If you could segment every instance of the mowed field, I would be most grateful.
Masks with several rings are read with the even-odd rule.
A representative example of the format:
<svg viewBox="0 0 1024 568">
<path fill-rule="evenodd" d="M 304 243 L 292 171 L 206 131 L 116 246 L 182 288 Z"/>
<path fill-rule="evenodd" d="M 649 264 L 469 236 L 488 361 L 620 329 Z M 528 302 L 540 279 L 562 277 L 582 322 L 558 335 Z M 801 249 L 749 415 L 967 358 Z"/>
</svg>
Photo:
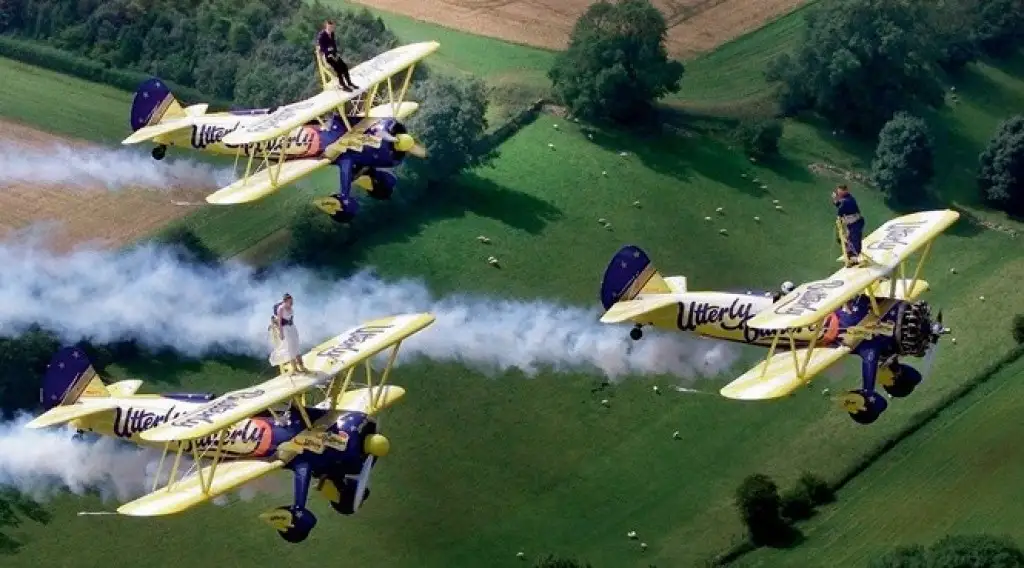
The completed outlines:
<svg viewBox="0 0 1024 568">
<path fill-rule="evenodd" d="M 352 0 L 360 4 L 405 15 L 418 20 L 516 43 L 558 50 L 566 48 L 574 23 L 593 2 L 588 0 Z M 762 27 L 765 23 L 787 13 L 804 4 L 808 0 L 761 0 L 754 2 L 747 0 L 652 0 L 665 16 L 668 29 L 666 47 L 672 57 L 686 58 L 711 50 L 743 34 Z"/>
<path fill-rule="evenodd" d="M 853 360 L 791 399 L 771 404 L 741 404 L 712 396 L 679 394 L 670 387 L 681 382 L 712 393 L 743 367 L 703 380 L 661 376 L 631 377 L 614 387 L 596 391 L 600 378 L 576 373 L 488 376 L 451 362 L 425 362 L 400 368 L 393 379 L 410 393 L 385 419 L 394 450 L 374 475 L 374 495 L 357 518 L 340 518 L 316 498 L 311 506 L 321 521 L 303 547 L 286 545 L 254 517 L 290 499 L 286 494 L 223 507 L 207 506 L 168 520 L 76 516 L 76 511 L 110 508 L 94 499 L 63 497 L 51 504 L 56 516 L 48 526 L 25 524 L 9 533 L 27 547 L 4 561 L 6 566 L 99 566 L 142 556 L 156 565 L 254 563 L 285 555 L 300 563 L 340 557 L 346 563 L 394 567 L 522 566 L 514 553 L 523 549 L 531 559 L 550 551 L 585 557 L 596 566 L 693 566 L 724 549 L 743 534 L 731 502 L 733 488 L 750 472 L 765 472 L 787 485 L 805 468 L 828 477 L 841 473 L 1010 347 L 1009 320 L 1021 310 L 1019 240 L 962 221 L 934 247 L 927 277 L 959 343 L 944 347 L 927 387 L 895 403 L 872 428 L 855 426 L 819 389 L 853 387 L 858 367 Z M 779 162 L 755 166 L 723 143 L 701 134 L 650 141 L 600 131 L 590 141 L 576 125 L 545 115 L 504 144 L 495 166 L 467 173 L 409 217 L 363 237 L 357 246 L 341 253 L 339 268 L 376 267 L 381 276 L 422 278 L 437 295 L 468 292 L 502 298 L 540 298 L 595 308 L 601 273 L 618 247 L 629 242 L 644 247 L 666 274 L 685 274 L 694 288 L 763 287 L 824 276 L 836 268 L 829 191 L 835 180 L 813 176 L 806 165 L 821 162 L 863 168 L 864 151 L 806 125 L 788 122 Z M 939 177 L 971 167 L 979 146 L 997 122 L 1024 102 L 1011 81 L 982 92 L 989 78 L 1014 77 L 1003 68 L 976 66 L 977 89 L 959 89 L 964 103 L 940 117 L 954 136 Z M 246 249 L 308 204 L 303 189 L 251 208 L 205 208 L 184 220 L 221 253 Z M 251 384 L 256 371 L 215 362 L 161 361 L 112 370 L 115 377 L 155 377 L 148 390 L 222 390 Z M 871 189 L 853 186 L 872 227 L 893 215 Z M 732 78 L 756 75 L 756 66 L 720 59 Z M 971 204 L 969 191 L 942 181 L 942 195 Z M 768 30 L 762 49 L 776 49 L 785 36 Z M 651 547 L 644 553 L 624 535 L 634 529 Z M 503 261 L 499 271 L 484 261 L 491 253 Z M 489 248 L 475 241 L 481 233 L 492 238 Z M 779 198 L 786 212 L 775 212 L 771 200 Z M 601 216 L 613 223 L 610 231 L 596 223 Z M 889 505 L 914 510 L 915 501 Z"/>
</svg>

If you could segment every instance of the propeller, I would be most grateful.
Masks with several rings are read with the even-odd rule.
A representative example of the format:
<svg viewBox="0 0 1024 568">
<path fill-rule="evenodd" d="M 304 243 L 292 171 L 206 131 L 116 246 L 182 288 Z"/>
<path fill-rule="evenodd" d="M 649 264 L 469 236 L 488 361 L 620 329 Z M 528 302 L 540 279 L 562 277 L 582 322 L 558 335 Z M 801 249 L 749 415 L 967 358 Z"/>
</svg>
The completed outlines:
<svg viewBox="0 0 1024 568">
<path fill-rule="evenodd" d="M 376 456 L 369 455 L 364 462 L 363 466 L 358 477 L 357 484 L 353 501 L 353 512 L 356 512 L 362 503 L 366 488 L 367 488 Z"/>
<path fill-rule="evenodd" d="M 396 135 L 395 148 L 396 150 L 410 154 L 419 158 L 426 158 L 427 154 L 425 147 L 420 144 L 410 135 L 406 133 Z"/>
</svg>

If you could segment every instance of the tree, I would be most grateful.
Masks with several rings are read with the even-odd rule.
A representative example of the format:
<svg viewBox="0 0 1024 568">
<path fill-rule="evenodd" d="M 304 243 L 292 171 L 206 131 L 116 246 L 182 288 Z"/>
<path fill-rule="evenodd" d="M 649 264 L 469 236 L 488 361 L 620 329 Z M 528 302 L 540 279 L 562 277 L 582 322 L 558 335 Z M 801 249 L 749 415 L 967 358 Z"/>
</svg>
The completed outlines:
<svg viewBox="0 0 1024 568">
<path fill-rule="evenodd" d="M 0 413 L 32 408 L 38 405 L 40 380 L 53 354 L 61 346 L 56 336 L 36 326 L 31 326 L 21 335 L 11 338 L 0 338 Z"/>
<path fill-rule="evenodd" d="M 0 529 L 7 528 L 18 528 L 21 524 L 21 516 L 40 524 L 48 524 L 53 516 L 39 504 L 39 503 L 11 488 L 0 488 Z M 22 544 L 4 533 L 0 532 L 0 554 L 11 554 L 19 551 Z"/>
<path fill-rule="evenodd" d="M 878 558 L 869 564 L 870 568 L 1024 568 L 1024 552 L 1010 538 L 987 535 L 955 535 L 946 537 L 926 549 L 920 546 L 901 546 Z"/>
<path fill-rule="evenodd" d="M 576 115 L 591 120 L 609 119 L 620 122 L 633 121 L 649 112 L 654 101 L 665 95 L 679 90 L 684 68 L 681 63 L 669 60 L 664 45 L 667 30 L 664 16 L 647 0 L 620 0 L 616 3 L 601 0 L 591 5 L 577 21 L 571 34 L 569 47 L 557 57 L 548 74 L 556 97 Z"/>
<path fill-rule="evenodd" d="M 1018 344 L 1024 345 L 1024 314 L 1016 314 L 1013 320 L 1013 336 L 1015 340 Z"/>
<path fill-rule="evenodd" d="M 196 233 L 186 226 L 178 225 L 163 232 L 154 239 L 156 242 L 164 244 L 174 248 L 177 255 L 181 260 L 190 261 L 206 264 L 215 264 L 218 260 L 217 255 L 208 247 L 202 241 Z"/>
<path fill-rule="evenodd" d="M 936 58 L 937 64 L 948 72 L 956 72 L 972 61 L 976 60 L 980 53 L 979 37 L 980 19 L 979 0 L 938 0 L 930 12 L 930 21 L 929 26 L 933 34 L 933 40 L 937 49 Z"/>
<path fill-rule="evenodd" d="M 439 74 L 433 74 L 415 89 L 416 100 L 423 100 L 420 109 L 407 123 L 411 134 L 424 143 L 430 158 L 428 163 L 411 157 L 406 162 L 426 180 L 444 180 L 467 169 L 488 163 L 498 155 L 496 151 L 481 148 L 480 142 L 488 126 L 486 116 L 488 105 L 486 85 L 479 79 L 472 77 L 458 77 Z"/>
<path fill-rule="evenodd" d="M 1001 123 L 996 132 L 979 158 L 980 163 L 978 183 L 983 199 L 991 204 L 1012 214 L 1024 214 L 1024 115 L 1016 115 Z"/>
<path fill-rule="evenodd" d="M 762 474 L 754 474 L 747 477 L 737 489 L 735 503 L 748 530 L 750 537 L 754 544 L 759 545 L 769 544 L 779 541 L 787 532 L 789 528 L 780 513 L 781 501 L 777 485 L 768 477 Z"/>
<path fill-rule="evenodd" d="M 944 100 L 933 63 L 936 59 L 927 27 L 927 4 L 914 0 L 831 0 L 808 14 L 808 24 L 795 54 L 779 56 L 767 69 L 768 80 L 783 82 L 781 103 L 785 113 L 791 114 L 805 110 L 814 110 L 835 127 L 866 137 L 875 135 L 887 120 L 897 112 L 917 105 L 936 106 Z"/>
<path fill-rule="evenodd" d="M 995 56 L 1008 56 L 1024 41 L 1024 0 L 970 0 L 969 4 L 973 5 L 977 15 L 977 28 L 976 35 L 979 47 L 988 54 Z"/>
<path fill-rule="evenodd" d="M 917 202 L 923 198 L 926 186 L 934 176 L 933 143 L 926 124 L 922 119 L 900 111 L 881 129 L 870 176 L 890 202 L 901 204 L 909 204 Z"/>
<path fill-rule="evenodd" d="M 825 481 L 811 473 L 805 471 L 798 480 L 798 486 L 802 488 L 807 494 L 814 505 L 819 505 L 831 503 L 835 500 L 835 495 L 833 490 Z"/>
</svg>

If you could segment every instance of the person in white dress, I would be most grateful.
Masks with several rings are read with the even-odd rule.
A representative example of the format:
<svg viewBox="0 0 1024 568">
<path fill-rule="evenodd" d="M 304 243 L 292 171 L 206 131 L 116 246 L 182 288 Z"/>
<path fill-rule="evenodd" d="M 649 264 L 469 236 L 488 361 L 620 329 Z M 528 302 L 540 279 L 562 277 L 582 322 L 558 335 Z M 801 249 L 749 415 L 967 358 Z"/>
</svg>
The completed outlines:
<svg viewBox="0 0 1024 568">
<path fill-rule="evenodd" d="M 269 359 L 272 365 L 279 366 L 290 363 L 293 372 L 309 372 L 302 360 L 298 333 L 294 323 L 293 300 L 290 294 L 285 294 L 281 302 L 275 304 L 271 321 L 271 336 L 272 352 Z"/>
</svg>

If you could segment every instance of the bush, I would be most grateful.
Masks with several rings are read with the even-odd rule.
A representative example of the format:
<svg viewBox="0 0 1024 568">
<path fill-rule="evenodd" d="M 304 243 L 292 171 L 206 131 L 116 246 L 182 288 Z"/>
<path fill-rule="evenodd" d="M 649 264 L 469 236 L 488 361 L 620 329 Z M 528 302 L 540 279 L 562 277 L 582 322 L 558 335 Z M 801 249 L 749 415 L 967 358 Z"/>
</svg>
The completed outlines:
<svg viewBox="0 0 1024 568">
<path fill-rule="evenodd" d="M 1012 214 L 1024 214 L 1024 115 L 1016 115 L 1002 122 L 979 158 L 980 165 L 978 177 L 978 186 L 984 200 L 991 204 Z"/>
<path fill-rule="evenodd" d="M 984 567 L 1001 568 L 1024 568 L 1024 553 L 1011 538 L 986 535 L 957 535 L 946 537 L 926 549 L 920 546 L 900 546 L 870 563 L 870 568 L 980 568 Z"/>
<path fill-rule="evenodd" d="M 615 3 L 601 0 L 590 5 L 575 23 L 567 50 L 559 54 L 548 74 L 556 97 L 576 115 L 589 120 L 607 119 L 623 123 L 631 123 L 648 114 L 656 100 L 669 93 L 678 92 L 684 69 L 683 64 L 668 59 L 664 44 L 667 29 L 664 15 L 647 0 L 619 0 Z"/>
<path fill-rule="evenodd" d="M 771 119 L 760 121 L 743 121 L 736 130 L 737 143 L 741 144 L 746 154 L 759 159 L 767 158 L 778 154 L 780 141 L 783 131 L 783 124 L 780 120 Z"/>
<path fill-rule="evenodd" d="M 780 501 L 780 514 L 787 522 L 794 522 L 808 519 L 813 515 L 814 509 L 814 505 L 809 495 L 804 487 L 799 486 L 783 494 Z"/>
<path fill-rule="evenodd" d="M 781 500 L 777 486 L 769 477 L 762 474 L 754 474 L 747 477 L 741 484 L 736 492 L 735 503 L 752 541 L 756 545 L 770 544 L 779 541 L 787 534 L 789 527 L 780 514 Z"/>
<path fill-rule="evenodd" d="M 783 82 L 781 105 L 785 113 L 791 114 L 806 110 L 815 111 L 834 126 L 864 137 L 873 137 L 896 112 L 918 105 L 935 106 L 943 102 L 943 93 L 933 63 L 936 59 L 927 22 L 927 3 L 884 0 L 830 0 L 813 9 L 808 16 L 808 24 L 795 54 L 786 54 L 774 60 L 767 71 L 768 80 Z"/>
<path fill-rule="evenodd" d="M 1013 336 L 1015 340 L 1018 344 L 1024 344 L 1024 314 L 1018 314 L 1014 317 L 1013 324 Z"/>
<path fill-rule="evenodd" d="M 811 473 L 805 471 L 798 480 L 798 486 L 802 488 L 806 493 L 814 506 L 835 502 L 835 497 L 834 491 L 828 483 Z"/>
<path fill-rule="evenodd" d="M 923 199 L 926 186 L 934 176 L 933 145 L 927 126 L 923 120 L 900 111 L 882 128 L 872 164 L 871 177 L 890 203 L 906 205 L 916 203 Z"/>
</svg>

